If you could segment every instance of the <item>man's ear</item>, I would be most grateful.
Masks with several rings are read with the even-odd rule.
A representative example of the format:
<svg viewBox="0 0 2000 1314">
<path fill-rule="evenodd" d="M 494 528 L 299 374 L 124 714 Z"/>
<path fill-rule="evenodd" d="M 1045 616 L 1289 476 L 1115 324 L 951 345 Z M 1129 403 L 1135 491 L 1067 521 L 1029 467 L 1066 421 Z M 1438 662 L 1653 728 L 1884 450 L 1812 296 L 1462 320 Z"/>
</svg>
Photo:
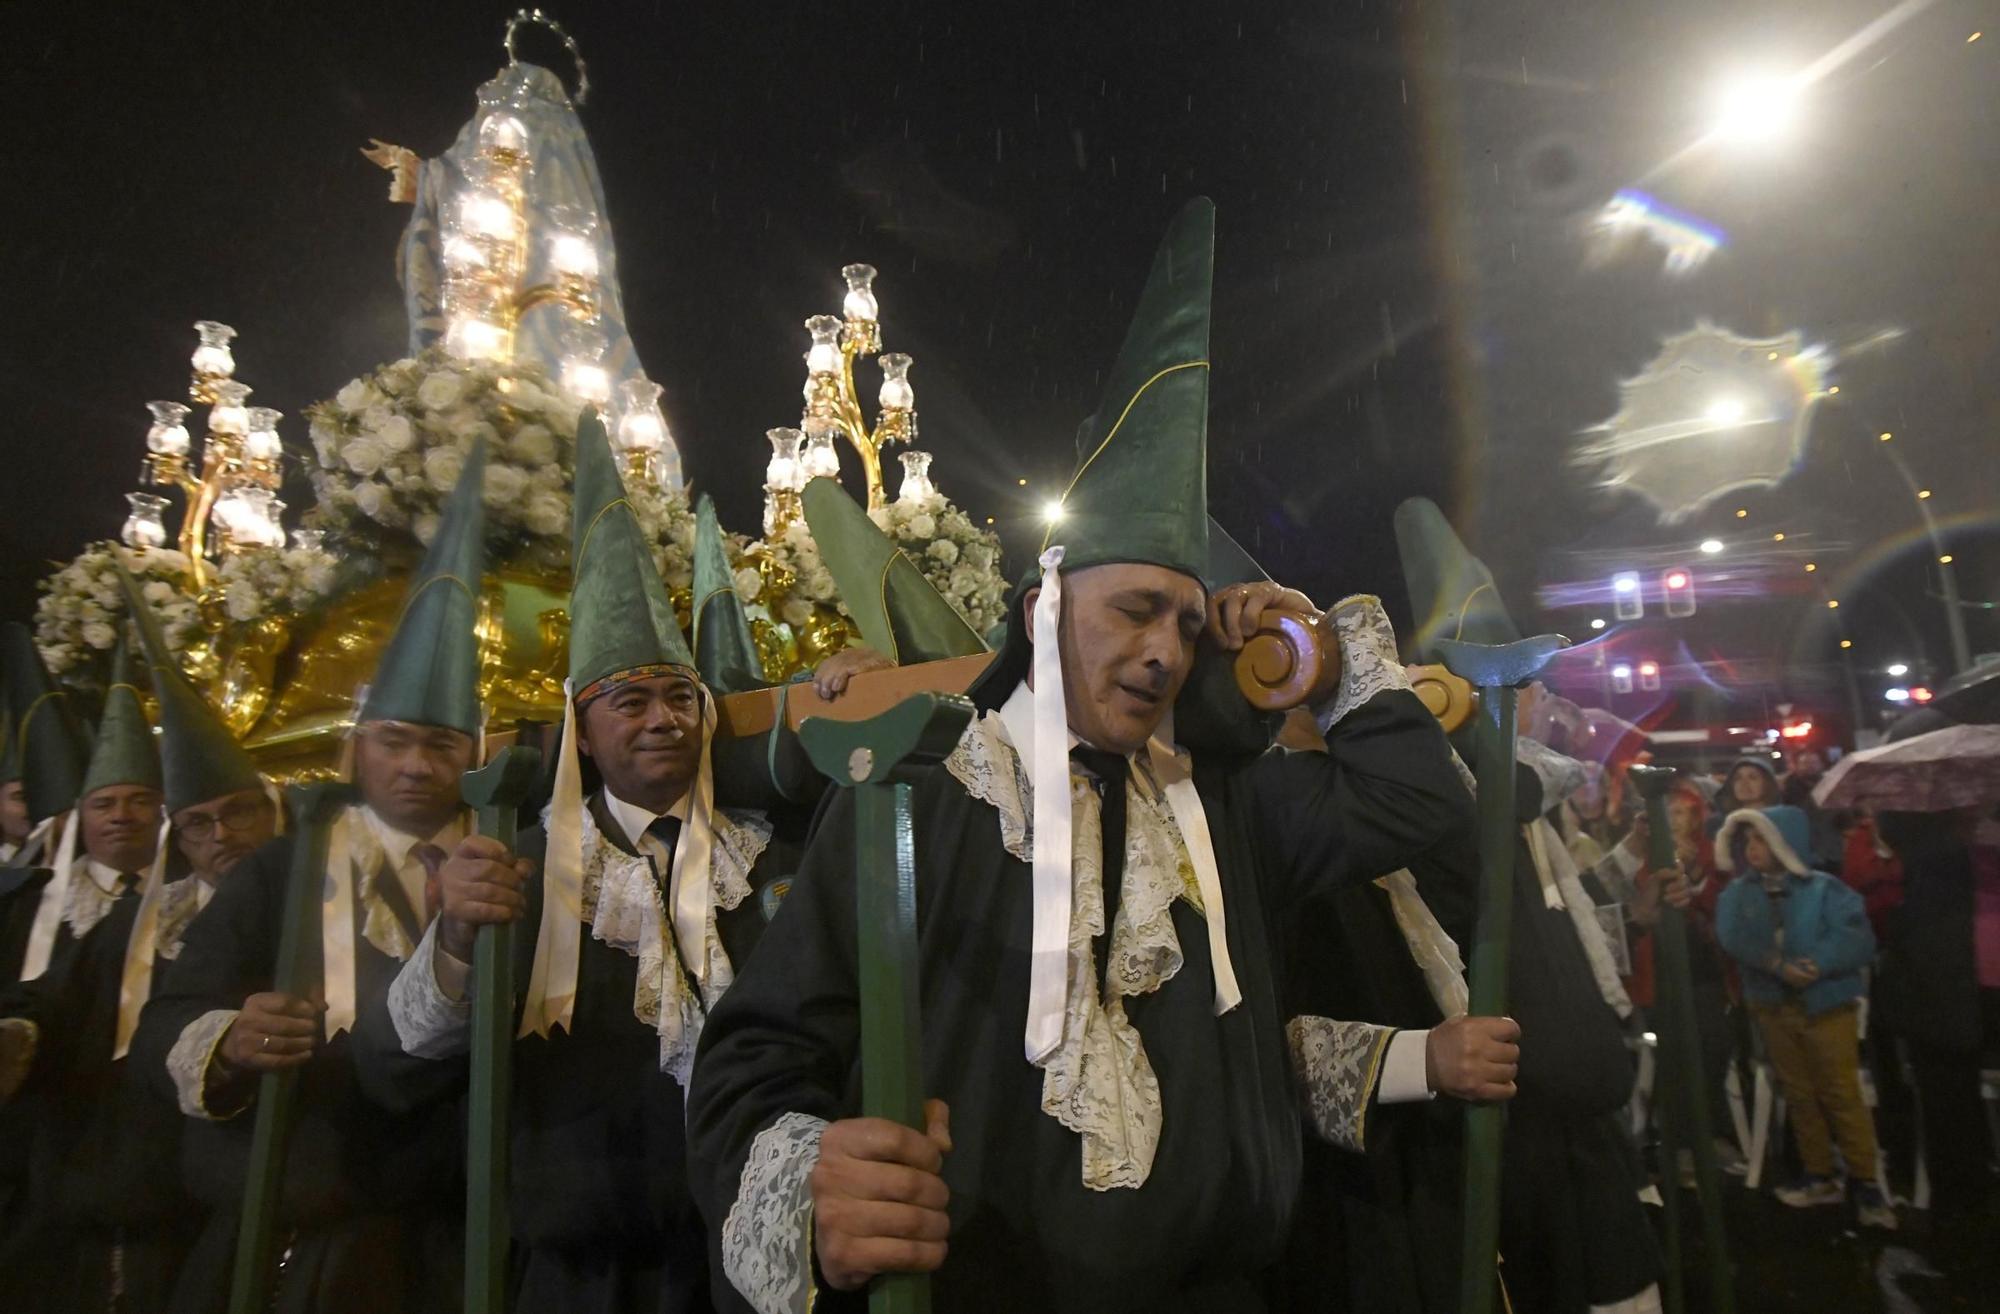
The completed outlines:
<svg viewBox="0 0 2000 1314">
<path fill-rule="evenodd" d="M 1018 622 L 1024 627 L 1024 633 L 1032 647 L 1034 640 L 1033 613 L 1042 589 L 1039 584 L 1029 589 L 1024 595 L 1019 606 Z"/>
<path fill-rule="evenodd" d="M 586 719 L 583 709 L 578 709 L 575 715 L 574 724 L 577 748 L 580 754 L 585 757 L 592 756 L 589 744 Z"/>
</svg>

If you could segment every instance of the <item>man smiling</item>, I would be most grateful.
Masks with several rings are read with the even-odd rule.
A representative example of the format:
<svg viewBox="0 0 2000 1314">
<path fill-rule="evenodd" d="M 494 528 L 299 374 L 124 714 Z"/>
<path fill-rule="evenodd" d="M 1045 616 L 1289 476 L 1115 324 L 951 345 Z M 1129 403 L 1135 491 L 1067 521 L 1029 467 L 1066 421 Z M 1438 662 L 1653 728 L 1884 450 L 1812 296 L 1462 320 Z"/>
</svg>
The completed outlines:
<svg viewBox="0 0 2000 1314">
<path fill-rule="evenodd" d="M 569 674 L 572 694 L 546 823 L 520 837 L 517 853 L 479 836 L 463 841 L 441 871 L 442 915 L 382 1001 L 363 1013 L 355 1051 L 364 1082 L 381 1103 L 400 1110 L 447 1106 L 464 1091 L 471 1001 L 468 965 L 479 926 L 523 920 L 515 977 L 525 985 L 513 1062 L 511 1207 L 517 1274 L 509 1305 L 521 1313 L 616 1308 L 692 1314 L 710 1309 L 708 1244 L 688 1186 L 682 1096 L 705 1017 L 747 959 L 764 923 L 760 890 L 796 867 L 797 846 L 777 840 L 765 814 L 717 807 L 708 745 L 715 726 L 715 699 L 699 678 L 642 531 L 626 501 L 601 423 L 586 416 L 578 435 Z M 585 797 L 583 767 L 588 763 L 603 785 Z"/>
<path fill-rule="evenodd" d="M 1213 208 L 1204 200 L 1186 208 L 1161 248 L 1038 571 L 1017 589 L 1006 643 L 973 695 L 982 711 L 943 766 L 915 773 L 912 784 L 927 1130 L 857 1116 L 859 1019 L 853 801 L 841 796 L 824 815 L 794 892 L 706 1031 L 689 1110 L 695 1157 L 730 1281 L 758 1311 L 861 1309 L 877 1274 L 933 1271 L 937 1307 L 957 1311 L 1260 1310 L 1259 1277 L 1282 1249 L 1300 1174 L 1300 1129 L 1272 960 L 1273 932 L 1312 894 L 1389 872 L 1469 822 L 1470 802 L 1435 722 L 1409 690 L 1378 602 L 1354 597 L 1332 610 L 1346 668 L 1338 695 L 1316 711 L 1331 729 L 1327 754 L 1193 754 L 1174 743 L 1170 714 L 1202 640 L 1238 648 L 1270 606 L 1311 609 L 1304 596 L 1265 582 L 1206 593 L 1205 441 Z"/>
</svg>

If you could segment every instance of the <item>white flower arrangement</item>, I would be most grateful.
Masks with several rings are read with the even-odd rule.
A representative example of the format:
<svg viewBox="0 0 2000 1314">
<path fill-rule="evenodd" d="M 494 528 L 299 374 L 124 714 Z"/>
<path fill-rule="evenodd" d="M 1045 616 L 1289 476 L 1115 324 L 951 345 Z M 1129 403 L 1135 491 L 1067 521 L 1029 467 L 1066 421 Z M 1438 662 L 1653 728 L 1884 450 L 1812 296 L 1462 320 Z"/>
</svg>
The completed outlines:
<svg viewBox="0 0 2000 1314">
<path fill-rule="evenodd" d="M 35 621 L 35 640 L 50 674 L 66 684 L 85 689 L 101 688 L 128 609 L 113 563 L 122 562 L 141 587 L 142 594 L 158 620 L 169 649 L 179 658 L 203 632 L 196 599 L 185 590 L 190 565 L 185 554 L 166 548 L 129 549 L 109 540 L 89 543 L 78 556 L 41 581 Z"/>
<path fill-rule="evenodd" d="M 941 495 L 916 501 L 896 500 L 868 515 L 908 555 L 937 590 L 981 637 L 1004 617 L 1008 581 L 1001 569 L 1001 546 L 998 536 L 975 525 L 969 516 Z M 805 523 L 801 518 L 762 546 L 796 578 L 794 587 L 778 607 L 778 618 L 797 628 L 809 617 L 812 604 L 826 604 L 851 617 Z M 743 595 L 744 581 L 737 581 L 738 592 Z"/>
<path fill-rule="evenodd" d="M 336 589 L 337 558 L 326 551 L 294 548 L 253 548 L 232 553 L 222 560 L 215 577 L 215 585 L 221 592 L 225 611 L 231 623 L 248 624 L 270 615 L 295 615 L 312 611 Z"/>
<path fill-rule="evenodd" d="M 487 439 L 487 465 L 483 488 L 489 561 L 538 569 L 562 569 L 568 563 L 575 430 L 583 405 L 532 362 L 461 361 L 435 349 L 386 365 L 345 385 L 336 395 L 306 411 L 316 458 L 310 471 L 318 505 L 306 521 L 326 531 L 330 548 L 370 553 L 398 537 L 426 547 L 475 440 Z M 670 586 L 689 582 L 694 521 L 682 490 L 635 490 L 631 502 Z"/>
<path fill-rule="evenodd" d="M 871 519 L 913 559 L 934 586 L 982 637 L 1005 617 L 1005 596 L 1011 584 L 1002 571 L 1000 541 L 997 534 L 976 525 L 964 511 L 940 494 L 916 500 L 897 499 L 870 513 Z"/>
</svg>

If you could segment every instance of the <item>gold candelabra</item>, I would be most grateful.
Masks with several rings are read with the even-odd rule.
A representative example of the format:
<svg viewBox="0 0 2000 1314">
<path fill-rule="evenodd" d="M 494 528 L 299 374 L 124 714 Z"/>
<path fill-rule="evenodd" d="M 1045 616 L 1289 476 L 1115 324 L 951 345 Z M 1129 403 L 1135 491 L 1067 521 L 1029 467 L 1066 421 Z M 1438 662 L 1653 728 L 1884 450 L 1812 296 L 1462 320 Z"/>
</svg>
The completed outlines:
<svg viewBox="0 0 2000 1314">
<path fill-rule="evenodd" d="M 209 406 L 203 448 L 197 465 L 186 420 L 191 407 L 176 401 L 148 402 L 152 418 L 140 477 L 145 485 L 179 490 L 186 504 L 176 545 L 188 559 L 191 590 L 198 593 L 209 586 L 211 546 L 225 553 L 249 546 L 279 546 L 284 540 L 281 518 L 285 504 L 274 496 L 281 483 L 282 442 L 276 428 L 283 415 L 272 408 L 246 405 L 252 389 L 234 377 L 235 361 L 229 344 L 236 330 L 216 321 L 199 321 L 195 326 L 199 340 L 191 358 L 190 400 Z M 168 534 L 164 521 L 167 498 L 141 491 L 126 495 L 131 510 L 120 537 L 132 548 L 164 547 Z M 212 527 L 221 541 L 211 545 Z"/>
<path fill-rule="evenodd" d="M 878 272 L 871 266 L 856 263 L 841 270 L 847 285 L 840 316 L 818 315 L 805 322 L 812 344 L 806 355 L 808 377 L 804 389 L 802 472 L 805 479 L 838 475 L 838 458 L 831 440 L 834 433 L 842 433 L 861 459 L 867 488 L 869 510 L 879 509 L 888 502 L 881 469 L 881 449 L 892 443 L 914 441 L 918 431 L 913 390 L 907 376 L 913 360 L 904 352 L 880 354 L 879 363 L 883 377 L 878 394 L 878 418 L 871 429 L 859 402 L 854 377 L 855 360 L 879 354 L 882 346 L 878 303 L 872 284 Z"/>
</svg>

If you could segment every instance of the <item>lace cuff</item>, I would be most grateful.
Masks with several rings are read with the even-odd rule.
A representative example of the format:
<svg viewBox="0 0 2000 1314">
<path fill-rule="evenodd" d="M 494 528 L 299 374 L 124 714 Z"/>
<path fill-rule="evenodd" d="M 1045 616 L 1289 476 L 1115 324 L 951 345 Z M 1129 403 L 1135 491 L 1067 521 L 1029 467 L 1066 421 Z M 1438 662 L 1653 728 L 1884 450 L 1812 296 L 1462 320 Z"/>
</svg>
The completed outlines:
<svg viewBox="0 0 2000 1314">
<path fill-rule="evenodd" d="M 1295 1073 L 1304 1093 L 1311 1126 L 1322 1139 L 1342 1149 L 1358 1153 L 1365 1148 L 1366 1115 L 1375 1091 L 1384 1055 L 1396 1033 L 1394 1028 L 1301 1015 L 1287 1023 L 1287 1035 Z"/>
<path fill-rule="evenodd" d="M 794 1112 L 782 1115 L 754 1138 L 740 1178 L 738 1194 L 722 1227 L 720 1237 L 724 1270 L 730 1281 L 759 1314 L 803 1314 L 811 1309 L 814 1294 L 810 1178 L 819 1156 L 820 1138 L 827 1125 L 824 1119 Z"/>
<path fill-rule="evenodd" d="M 209 1085 L 221 1041 L 238 1016 L 238 1010 L 224 1009 L 207 1012 L 184 1028 L 167 1056 L 167 1069 L 176 1089 L 181 1112 L 187 1116 L 210 1121 L 224 1121 L 242 1112 L 248 1103 L 234 1108 L 223 1109 L 211 1105 Z"/>
<path fill-rule="evenodd" d="M 429 1059 L 451 1058 L 468 1052 L 471 1007 L 462 964 L 458 965 L 459 998 L 453 999 L 439 975 L 448 972 L 455 961 L 438 949 L 435 922 L 390 986 L 387 996 L 389 1014 L 404 1052 L 413 1057 Z"/>
<path fill-rule="evenodd" d="M 1384 690 L 1412 688 L 1399 656 L 1395 634 L 1379 599 L 1372 595 L 1352 595 L 1332 608 L 1333 624 L 1340 643 L 1342 662 L 1341 680 L 1331 705 L 1315 708 L 1315 721 L 1323 734 L 1352 710 Z"/>
</svg>

